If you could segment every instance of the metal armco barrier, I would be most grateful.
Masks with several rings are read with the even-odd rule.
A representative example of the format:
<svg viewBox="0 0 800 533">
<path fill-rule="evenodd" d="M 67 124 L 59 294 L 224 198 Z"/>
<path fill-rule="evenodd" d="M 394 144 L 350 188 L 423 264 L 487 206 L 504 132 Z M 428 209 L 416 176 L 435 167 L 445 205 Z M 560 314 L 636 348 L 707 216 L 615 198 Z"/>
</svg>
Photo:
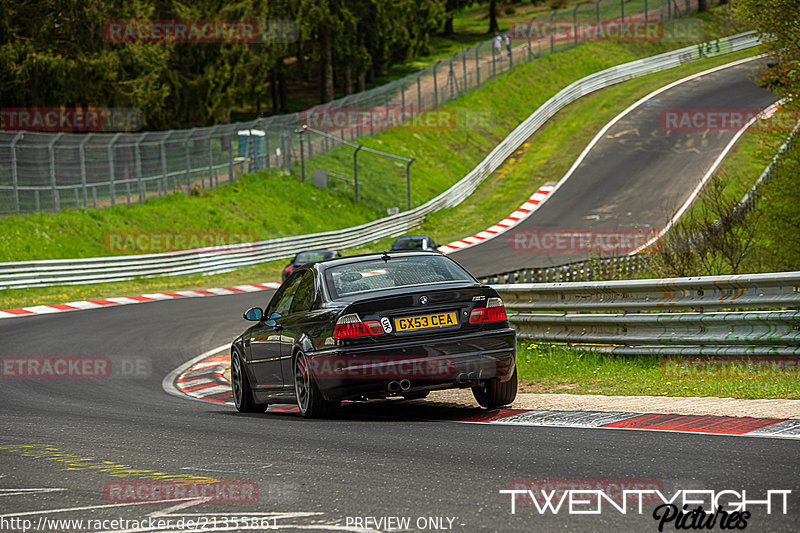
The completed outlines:
<svg viewBox="0 0 800 533">
<path fill-rule="evenodd" d="M 531 338 L 544 342 L 557 342 L 598 346 L 619 355 L 650 354 L 673 355 L 800 355 L 800 271 L 777 273 L 620 281 L 494 285 L 509 311 L 521 311 L 509 317 L 521 338 Z M 705 312 L 709 309 L 726 311 Z"/>
<path fill-rule="evenodd" d="M 461 203 L 525 141 L 561 109 L 576 100 L 595 91 L 638 76 L 667 69 L 713 55 L 732 52 L 756 46 L 760 41 L 752 31 L 611 67 L 572 83 L 552 97 L 520 124 L 502 141 L 469 173 L 449 189 L 419 207 L 358 226 L 329 232 L 267 240 L 249 244 L 157 254 L 76 259 L 0 263 L 0 289 L 55 285 L 84 284 L 102 281 L 120 281 L 138 277 L 195 274 L 215 274 L 272 260 L 290 257 L 304 248 L 345 248 L 363 245 L 384 237 L 399 235 L 418 225 L 426 215 Z"/>
</svg>

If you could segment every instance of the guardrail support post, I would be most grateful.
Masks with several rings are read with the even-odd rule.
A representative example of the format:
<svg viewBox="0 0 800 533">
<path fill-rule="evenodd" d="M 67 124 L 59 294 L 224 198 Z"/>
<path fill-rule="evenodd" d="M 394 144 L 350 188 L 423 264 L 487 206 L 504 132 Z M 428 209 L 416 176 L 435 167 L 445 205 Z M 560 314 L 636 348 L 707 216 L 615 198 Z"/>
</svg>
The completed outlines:
<svg viewBox="0 0 800 533">
<path fill-rule="evenodd" d="M 624 4 L 624 0 L 620 0 L 621 16 L 622 23 L 624 24 L 625 19 Z"/>
</svg>

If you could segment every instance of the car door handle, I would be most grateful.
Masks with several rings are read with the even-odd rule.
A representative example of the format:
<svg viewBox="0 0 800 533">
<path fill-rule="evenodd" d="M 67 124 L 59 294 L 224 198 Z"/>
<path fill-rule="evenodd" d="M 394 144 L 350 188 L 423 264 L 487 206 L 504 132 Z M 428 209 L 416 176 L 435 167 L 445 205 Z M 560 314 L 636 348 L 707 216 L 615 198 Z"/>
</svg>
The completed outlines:
<svg viewBox="0 0 800 533">
<path fill-rule="evenodd" d="M 278 324 L 274 326 L 274 330 L 277 332 L 279 332 L 283 331 L 284 327 L 283 326 Z"/>
</svg>

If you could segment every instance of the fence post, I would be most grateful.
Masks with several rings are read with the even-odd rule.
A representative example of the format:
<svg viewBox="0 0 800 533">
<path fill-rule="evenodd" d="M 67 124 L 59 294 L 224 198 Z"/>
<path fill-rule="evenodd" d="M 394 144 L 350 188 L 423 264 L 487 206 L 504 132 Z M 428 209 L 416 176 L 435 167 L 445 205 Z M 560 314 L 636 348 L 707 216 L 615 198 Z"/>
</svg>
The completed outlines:
<svg viewBox="0 0 800 533">
<path fill-rule="evenodd" d="M 600 1 L 602 0 L 597 0 L 595 6 L 596 4 L 596 24 L 595 33 L 596 35 L 600 27 Z"/>
<path fill-rule="evenodd" d="M 411 208 L 411 189 L 410 172 L 410 168 L 411 164 L 415 161 L 415 157 L 409 160 L 406 166 L 407 193 L 407 209 L 410 210 Z"/>
<path fill-rule="evenodd" d="M 475 49 L 476 74 L 476 85 L 478 88 L 481 84 L 480 75 L 480 60 L 479 55 L 480 43 Z"/>
<path fill-rule="evenodd" d="M 173 131 L 171 131 L 160 141 L 160 155 L 162 171 L 163 182 L 163 186 L 164 194 L 167 195 L 168 193 L 168 178 L 167 174 L 168 166 L 167 168 L 166 147 L 166 140 L 172 135 Z"/>
<path fill-rule="evenodd" d="M 83 200 L 83 204 L 84 208 L 88 207 L 88 202 L 87 179 L 86 173 L 85 150 L 84 146 L 86 142 L 88 142 L 93 134 L 89 132 L 79 144 L 80 164 L 81 182 L 82 186 Z"/>
<path fill-rule="evenodd" d="M 215 186 L 213 177 L 214 175 L 214 171 L 213 167 L 214 165 L 212 147 L 212 132 L 209 132 L 208 141 L 208 149 L 209 171 L 209 189 L 213 189 Z"/>
<path fill-rule="evenodd" d="M 359 193 L 358 172 L 358 167 L 357 160 L 358 152 L 362 149 L 363 145 L 359 145 L 354 152 L 354 179 L 355 201 L 358 202 L 359 200 Z"/>
<path fill-rule="evenodd" d="M 301 178 L 304 182 L 306 177 L 305 174 L 305 169 L 303 137 L 305 130 L 304 128 L 301 128 L 298 133 L 299 137 L 300 152 L 301 170 Z"/>
<path fill-rule="evenodd" d="M 623 25 L 625 20 L 624 5 L 624 0 L 620 0 L 621 18 Z"/>
<path fill-rule="evenodd" d="M 417 113 L 421 113 L 422 109 L 423 101 L 422 102 L 421 89 L 420 82 L 421 74 L 418 73 L 417 78 L 417 92 L 418 96 L 417 105 Z"/>
<path fill-rule="evenodd" d="M 401 119 L 405 117 L 405 85 L 404 81 L 405 79 L 404 77 L 401 81 Z"/>
<path fill-rule="evenodd" d="M 389 93 L 388 89 L 384 89 L 384 94 L 385 107 L 384 114 L 384 130 L 389 128 L 389 123 Z M 342 139 L 345 139 L 344 133 L 342 133 Z"/>
<path fill-rule="evenodd" d="M 122 133 L 116 133 L 110 142 L 107 149 L 108 154 L 109 168 L 109 178 L 110 196 L 111 206 L 115 205 L 115 172 L 113 152 L 113 146 L 121 134 Z"/>
<path fill-rule="evenodd" d="M 50 168 L 50 173 L 51 189 L 53 198 L 52 200 L 54 211 L 60 211 L 60 205 L 56 181 L 55 161 L 54 152 L 54 146 L 63 135 L 63 131 L 62 133 L 58 133 L 48 145 L 48 149 Z"/>
<path fill-rule="evenodd" d="M 194 128 L 190 130 L 189 136 L 185 139 L 185 154 L 186 176 L 186 195 L 189 196 L 191 192 L 191 167 L 190 152 L 189 143 L 193 134 L 195 130 Z"/>
<path fill-rule="evenodd" d="M 146 190 L 143 181 L 141 159 L 141 155 L 140 144 L 146 136 L 146 133 L 136 141 L 134 146 L 135 154 L 135 159 L 134 163 L 137 180 L 139 196 L 139 203 L 143 203 L 146 195 Z"/>
<path fill-rule="evenodd" d="M 648 20 L 648 0 L 644 0 L 644 5 L 645 21 L 647 24 Z"/>
<path fill-rule="evenodd" d="M 496 53 L 497 49 L 495 40 L 496 38 L 497 37 L 493 38 L 491 47 L 492 53 L 492 77 L 493 79 L 496 75 Z"/>
<path fill-rule="evenodd" d="M 439 63 L 439 61 L 437 61 L 433 66 L 433 72 L 434 94 L 434 109 L 439 107 L 438 106 L 438 93 L 437 76 L 436 69 Z"/>
<path fill-rule="evenodd" d="M 264 128 L 264 154 L 267 158 L 267 169 L 270 169 L 272 164 L 272 152 L 269 151 L 269 130 L 266 128 Z"/>
<path fill-rule="evenodd" d="M 233 132 L 229 130 L 227 133 L 229 140 L 228 145 L 229 143 L 229 183 L 234 181 L 234 150 L 233 146 L 234 142 L 233 137 Z M 238 146 L 238 136 L 237 138 L 237 148 Z"/>
<path fill-rule="evenodd" d="M 16 214 L 20 213 L 19 193 L 18 186 L 18 172 L 16 152 L 16 144 L 23 133 L 19 131 L 14 137 L 10 143 L 11 155 L 12 184 L 13 188 L 13 196 L 14 210 Z"/>
<path fill-rule="evenodd" d="M 462 63 L 463 83 L 462 85 L 464 93 L 467 90 L 468 86 L 467 62 L 466 57 L 466 52 L 462 44 Z"/>
<path fill-rule="evenodd" d="M 453 66 L 452 56 L 449 63 L 449 71 L 448 78 L 449 76 L 450 94 L 450 98 L 451 100 L 455 98 L 455 86 L 454 88 L 455 80 L 455 76 Z"/>
<path fill-rule="evenodd" d="M 528 62 L 532 61 L 533 56 L 532 51 L 531 38 L 532 28 L 532 26 L 528 32 Z"/>
<path fill-rule="evenodd" d="M 577 45 L 578 41 L 578 37 L 577 16 L 577 12 L 580 6 L 581 5 L 577 5 L 573 11 L 573 24 L 574 40 L 574 44 Z"/>
<path fill-rule="evenodd" d="M 555 52 L 554 51 L 554 11 L 550 16 L 550 35 L 551 53 Z"/>
</svg>

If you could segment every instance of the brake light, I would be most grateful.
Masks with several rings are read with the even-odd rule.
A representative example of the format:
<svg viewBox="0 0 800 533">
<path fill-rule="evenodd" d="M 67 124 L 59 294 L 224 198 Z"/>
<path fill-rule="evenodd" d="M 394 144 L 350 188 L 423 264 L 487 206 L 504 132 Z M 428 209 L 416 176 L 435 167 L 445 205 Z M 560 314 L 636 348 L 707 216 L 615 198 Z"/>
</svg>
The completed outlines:
<svg viewBox="0 0 800 533">
<path fill-rule="evenodd" d="M 382 325 L 377 321 L 366 321 L 365 324 L 372 336 L 376 336 L 383 335 L 385 332 Z"/>
<path fill-rule="evenodd" d="M 372 321 L 362 322 L 360 318 L 357 314 L 353 313 L 342 316 L 337 322 L 334 328 L 333 339 L 343 339 L 383 335 L 384 331 L 382 325 L 377 321 Z"/>
<path fill-rule="evenodd" d="M 284 270 L 283 273 L 288 275 L 288 274 L 292 272 L 294 267 L 292 265 L 288 265 Z"/>
<path fill-rule="evenodd" d="M 507 320 L 507 315 L 501 298 L 495 297 L 488 299 L 486 308 L 481 308 L 475 309 L 470 313 L 469 324 L 479 324 L 483 323 Z"/>
</svg>

